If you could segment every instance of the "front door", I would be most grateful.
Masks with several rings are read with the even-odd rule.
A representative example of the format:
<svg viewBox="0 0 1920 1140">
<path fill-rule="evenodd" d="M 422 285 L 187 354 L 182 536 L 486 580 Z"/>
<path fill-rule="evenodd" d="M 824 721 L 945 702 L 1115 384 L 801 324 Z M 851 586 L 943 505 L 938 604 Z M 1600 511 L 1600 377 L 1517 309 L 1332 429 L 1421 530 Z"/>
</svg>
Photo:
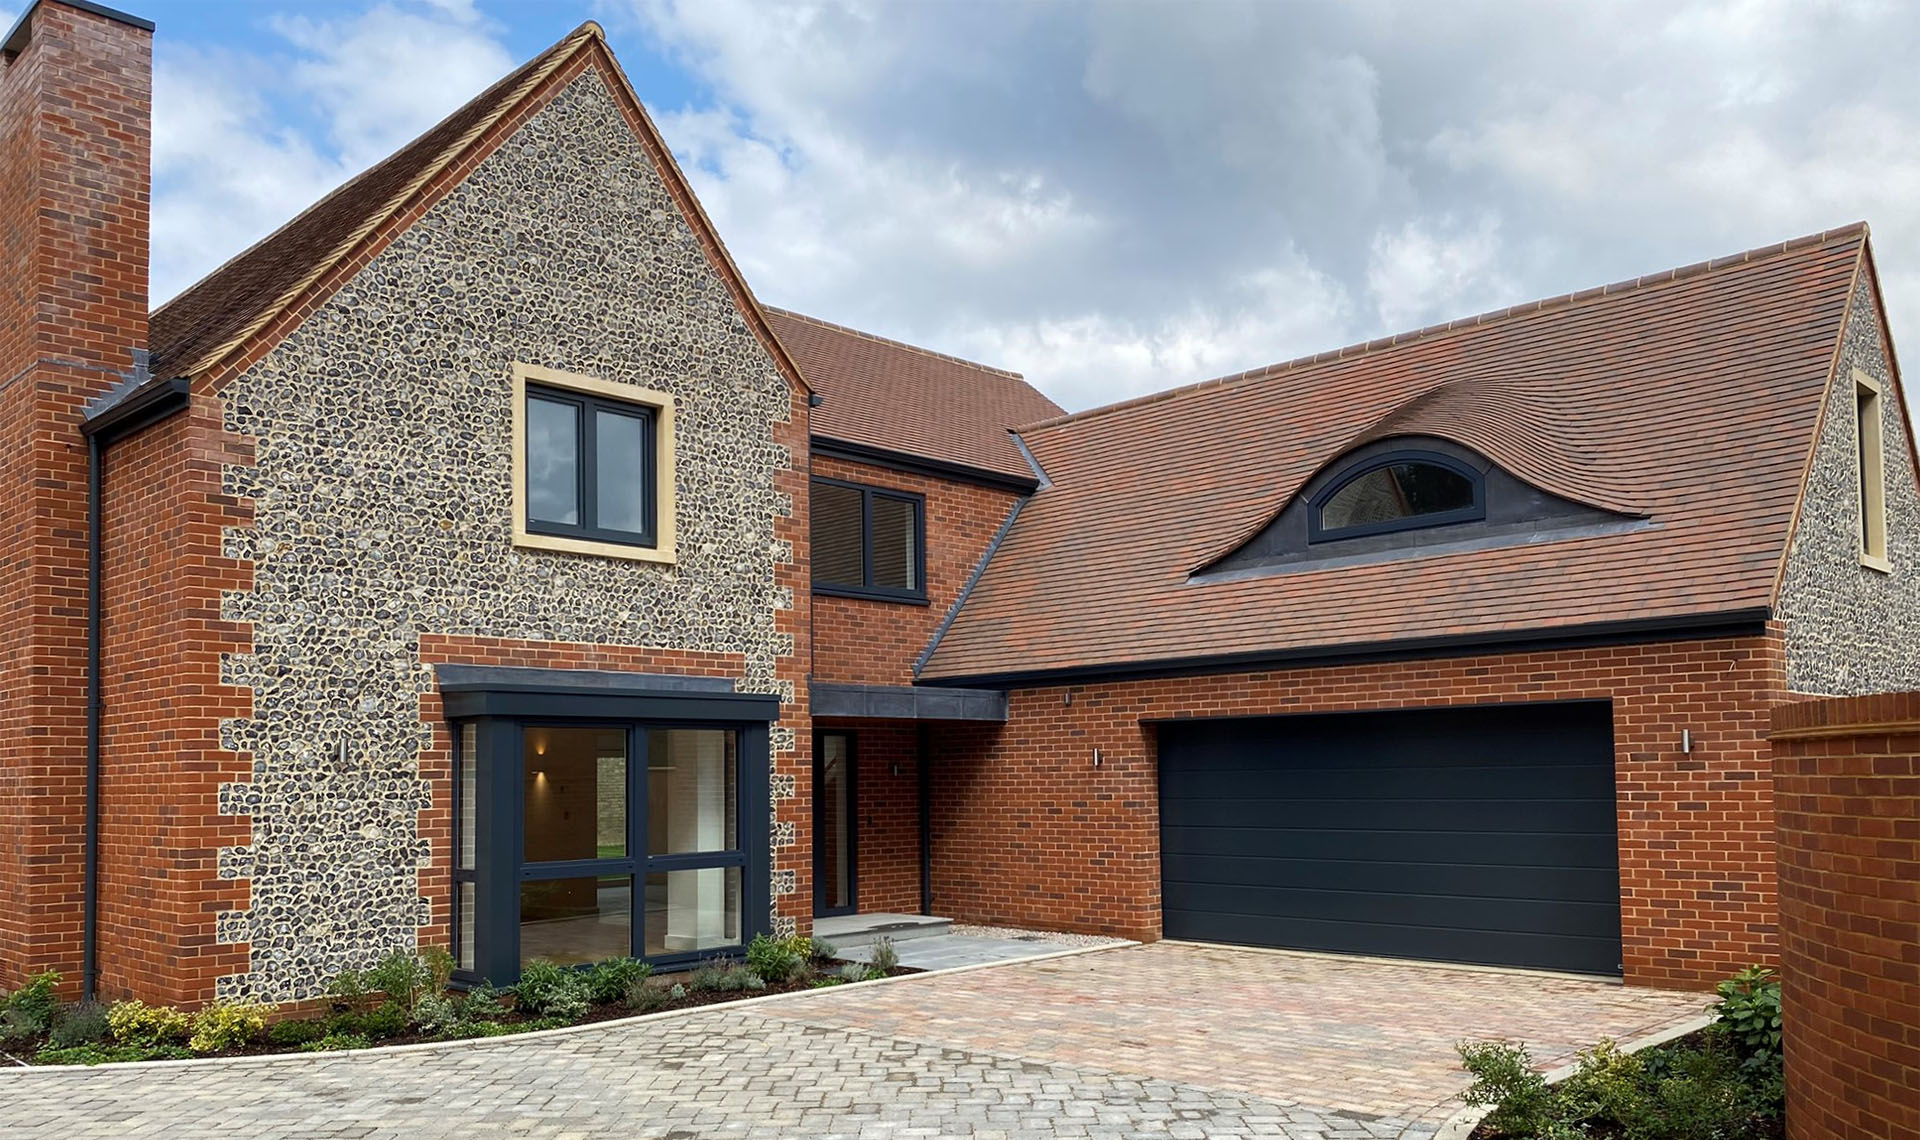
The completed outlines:
<svg viewBox="0 0 1920 1140">
<path fill-rule="evenodd" d="M 857 911 L 855 755 L 852 734 L 822 731 L 815 738 L 813 779 L 815 915 L 823 917 L 853 914 Z"/>
</svg>

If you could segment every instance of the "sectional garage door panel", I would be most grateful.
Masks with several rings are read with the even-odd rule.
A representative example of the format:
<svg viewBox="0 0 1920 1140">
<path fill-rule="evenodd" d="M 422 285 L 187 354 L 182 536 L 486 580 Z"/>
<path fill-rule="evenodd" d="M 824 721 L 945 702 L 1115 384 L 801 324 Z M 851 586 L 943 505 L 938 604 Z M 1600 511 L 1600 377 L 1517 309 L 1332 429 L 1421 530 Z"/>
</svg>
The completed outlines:
<svg viewBox="0 0 1920 1140">
<path fill-rule="evenodd" d="M 1611 713 L 1605 703 L 1572 703 L 1171 723 L 1159 726 L 1164 931 L 1167 937 L 1616 974 L 1621 956 Z"/>
</svg>

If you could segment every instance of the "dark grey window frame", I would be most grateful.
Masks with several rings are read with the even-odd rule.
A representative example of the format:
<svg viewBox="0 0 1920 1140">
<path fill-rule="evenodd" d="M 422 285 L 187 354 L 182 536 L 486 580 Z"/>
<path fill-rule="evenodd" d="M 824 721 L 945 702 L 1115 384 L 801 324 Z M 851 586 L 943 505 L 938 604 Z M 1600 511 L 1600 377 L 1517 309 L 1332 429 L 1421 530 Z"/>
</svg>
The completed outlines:
<svg viewBox="0 0 1920 1140">
<path fill-rule="evenodd" d="M 926 585 L 926 520 L 925 495 L 820 476 L 812 476 L 811 483 L 852 490 L 861 493 L 861 528 L 862 584 L 824 582 L 813 576 L 812 593 L 819 595 L 928 605 Z M 915 549 L 914 566 L 915 589 L 904 590 L 874 585 L 873 520 L 873 503 L 876 497 L 905 502 L 912 506 Z"/>
<path fill-rule="evenodd" d="M 632 879 L 633 903 L 629 948 L 640 958 L 645 946 L 644 880 L 647 874 L 711 868 L 738 868 L 741 876 L 740 944 L 646 957 L 659 970 L 681 969 L 711 958 L 735 956 L 758 934 L 771 934 L 769 803 L 770 722 L 778 715 L 778 700 L 770 696 L 692 693 L 651 696 L 608 695 L 504 689 L 446 691 L 443 697 L 454 740 L 453 881 L 450 936 L 457 947 L 462 923 L 460 883 L 475 883 L 473 967 L 454 974 L 461 983 L 512 984 L 520 972 L 520 887 L 527 881 L 624 875 Z M 621 728 L 628 733 L 627 796 L 627 855 L 617 858 L 526 863 L 524 859 L 524 731 L 531 726 Z M 650 855 L 646 853 L 648 730 L 691 728 L 735 732 L 736 848 L 728 851 Z M 470 721 L 476 725 L 476 856 L 472 871 L 459 868 L 463 812 L 459 776 L 462 727 Z"/>
<path fill-rule="evenodd" d="M 578 526 L 538 519 L 532 513 L 531 483 L 527 484 L 525 529 L 528 533 L 650 548 L 658 545 L 658 433 L 660 418 L 656 409 L 643 403 L 625 401 L 529 382 L 524 390 L 527 402 L 537 399 L 574 405 L 579 411 L 577 429 L 576 500 L 581 521 Z M 643 420 L 645 427 L 642 435 L 645 451 L 642 463 L 645 484 L 642 489 L 645 526 L 639 533 L 599 526 L 597 412 L 605 412 Z M 530 480 L 533 465 L 531 453 L 525 459 L 523 479 Z M 524 445 L 531 452 L 532 443 L 529 437 Z"/>
<path fill-rule="evenodd" d="M 858 912 L 858 850 L 859 814 L 858 743 L 855 731 L 841 729 L 817 729 L 814 734 L 812 815 L 816 825 L 812 863 L 814 879 L 814 917 L 831 917 L 851 915 Z M 848 904 L 842 907 L 825 906 L 827 894 L 827 873 L 817 824 L 820 818 L 819 808 L 823 791 L 824 741 L 827 736 L 840 736 L 846 739 L 848 841 Z"/>
<path fill-rule="evenodd" d="M 1452 457 L 1433 451 L 1414 449 L 1403 449 L 1372 456 L 1338 472 L 1310 502 L 1307 518 L 1309 543 L 1315 543 L 1437 527 L 1481 520 L 1486 517 L 1486 493 L 1483 473 Z M 1329 529 L 1321 526 L 1322 511 L 1329 501 L 1351 483 L 1382 468 L 1400 464 L 1420 464 L 1440 467 L 1459 475 L 1470 483 L 1474 501 L 1467 507 L 1375 523 Z"/>
</svg>

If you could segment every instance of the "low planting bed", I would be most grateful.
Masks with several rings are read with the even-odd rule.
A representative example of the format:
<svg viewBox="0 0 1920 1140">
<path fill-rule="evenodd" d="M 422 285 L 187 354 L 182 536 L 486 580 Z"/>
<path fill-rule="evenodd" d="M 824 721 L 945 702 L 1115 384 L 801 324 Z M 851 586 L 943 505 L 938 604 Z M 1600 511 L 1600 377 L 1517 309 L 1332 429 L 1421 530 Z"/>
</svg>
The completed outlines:
<svg viewBox="0 0 1920 1140">
<path fill-rule="evenodd" d="M 714 959 L 686 972 L 655 977 L 648 963 L 619 958 L 577 968 L 536 961 L 526 966 L 517 985 L 505 988 L 481 987 L 459 994 L 448 989 L 453 962 L 443 950 L 393 954 L 369 970 L 344 972 L 329 987 L 329 1011 L 315 1016 L 284 1017 L 270 1004 L 216 1004 L 194 1013 L 127 1000 L 110 1005 L 62 1003 L 57 997 L 58 973 L 41 974 L 12 995 L 0 994 L 0 1061 L 16 1065 L 70 1065 L 341 1050 L 510 1035 L 910 974 L 884 939 L 873 948 L 871 964 L 840 961 L 826 942 L 804 938 L 774 939 L 761 936 L 749 946 L 742 961 Z"/>
<path fill-rule="evenodd" d="M 1709 1027 L 1666 1044 L 1627 1054 L 1608 1040 L 1578 1055 L 1570 1073 L 1552 1085 L 1535 1067 L 1524 1045 L 1497 1043 L 1462 1044 L 1458 1051 L 1474 1082 L 1462 1097 L 1468 1104 L 1490 1108 L 1473 1133 L 1474 1140 L 1777 1140 L 1784 1135 L 1784 1082 L 1782 1073 L 1780 987 L 1772 972 L 1755 966 L 1720 984 Z"/>
</svg>

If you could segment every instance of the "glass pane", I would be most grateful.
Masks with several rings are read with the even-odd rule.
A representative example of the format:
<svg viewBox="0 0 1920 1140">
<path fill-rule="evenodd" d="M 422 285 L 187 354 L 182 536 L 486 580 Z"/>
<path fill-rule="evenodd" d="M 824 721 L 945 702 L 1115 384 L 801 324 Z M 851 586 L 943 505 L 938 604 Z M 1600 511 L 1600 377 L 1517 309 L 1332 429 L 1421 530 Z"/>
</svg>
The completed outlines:
<svg viewBox="0 0 1920 1140">
<path fill-rule="evenodd" d="M 573 404 L 528 396 L 526 413 L 526 445 L 527 513 L 529 519 L 571 525 L 579 525 L 578 481 L 579 409 Z"/>
<path fill-rule="evenodd" d="M 524 861 L 529 862 L 623 857 L 626 853 L 626 803 L 627 735 L 625 729 L 587 728 L 529 725 L 524 730 Z"/>
<path fill-rule="evenodd" d="M 815 582 L 854 586 L 864 586 L 862 526 L 862 494 L 860 490 L 815 482 L 812 486 L 811 558 L 813 578 Z"/>
<path fill-rule="evenodd" d="M 459 868 L 465 870 L 475 869 L 477 821 L 477 726 L 472 721 L 461 725 L 456 761 L 460 808 L 458 821 L 459 835 Z"/>
<path fill-rule="evenodd" d="M 455 912 L 456 936 L 456 964 L 459 969 L 471 971 L 474 967 L 474 915 L 476 884 L 470 881 L 457 883 L 457 894 Z"/>
<path fill-rule="evenodd" d="M 650 855 L 737 850 L 737 735 L 729 730 L 691 729 L 687 730 L 651 730 L 648 736 L 648 800 L 647 841 Z"/>
<path fill-rule="evenodd" d="M 1321 528 L 1335 530 L 1459 510 L 1473 506 L 1475 489 L 1472 481 L 1452 469 L 1428 463 L 1399 463 L 1375 469 L 1345 484 L 1322 506 Z"/>
<path fill-rule="evenodd" d="M 631 876 L 605 876 L 524 882 L 521 887 L 520 910 L 521 965 L 540 960 L 564 964 L 577 964 L 630 956 L 632 920 Z"/>
<path fill-rule="evenodd" d="M 849 765 L 850 757 L 849 738 L 843 734 L 822 735 L 817 779 L 815 821 L 821 883 L 821 903 L 827 910 L 852 907 L 852 854 L 850 838 L 852 811 Z"/>
<path fill-rule="evenodd" d="M 919 589 L 917 560 L 918 536 L 916 522 L 916 505 L 911 501 L 877 495 L 873 499 L 873 528 L 874 586 L 893 589 L 914 590 Z"/>
<path fill-rule="evenodd" d="M 645 876 L 645 954 L 651 956 L 709 950 L 740 944 L 741 876 L 740 868 L 706 868 L 702 869 L 652 873 Z"/>
<path fill-rule="evenodd" d="M 646 528 L 647 499 L 646 438 L 650 423 L 646 417 L 595 410 L 595 431 L 596 527 L 642 534 Z"/>
</svg>

